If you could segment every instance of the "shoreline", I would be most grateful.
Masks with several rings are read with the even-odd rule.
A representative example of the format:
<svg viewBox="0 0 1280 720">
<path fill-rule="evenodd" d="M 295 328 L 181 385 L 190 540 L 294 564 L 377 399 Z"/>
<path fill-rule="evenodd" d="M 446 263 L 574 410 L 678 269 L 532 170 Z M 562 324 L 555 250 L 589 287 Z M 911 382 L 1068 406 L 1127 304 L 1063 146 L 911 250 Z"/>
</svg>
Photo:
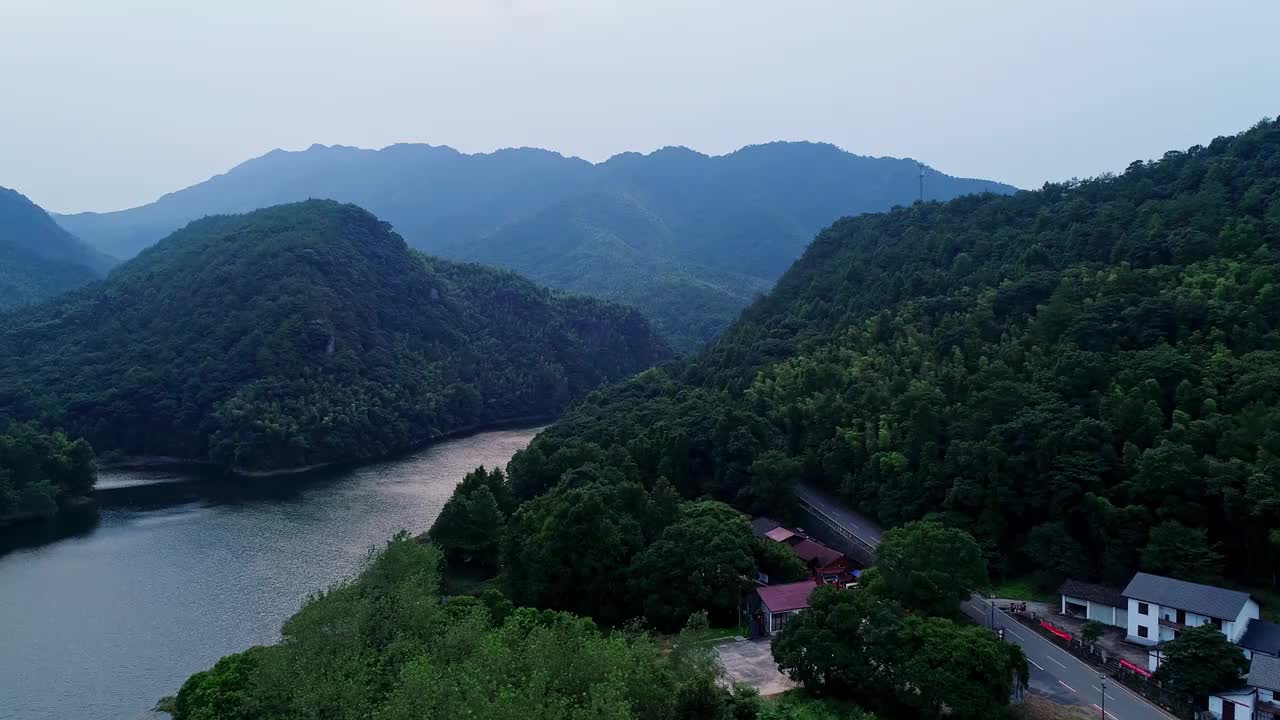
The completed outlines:
<svg viewBox="0 0 1280 720">
<path fill-rule="evenodd" d="M 183 469 L 198 468 L 221 471 L 231 477 L 247 479 L 257 479 L 295 477 L 326 469 L 363 465 L 389 460 L 418 452 L 438 443 L 483 433 L 511 429 L 526 428 L 553 422 L 559 415 L 537 415 L 476 424 L 438 434 L 404 449 L 371 458 L 347 460 L 337 460 L 296 467 L 265 470 L 255 470 L 222 466 L 207 460 L 193 459 L 170 456 L 127 456 L 114 461 L 97 464 L 97 471 Z"/>
</svg>

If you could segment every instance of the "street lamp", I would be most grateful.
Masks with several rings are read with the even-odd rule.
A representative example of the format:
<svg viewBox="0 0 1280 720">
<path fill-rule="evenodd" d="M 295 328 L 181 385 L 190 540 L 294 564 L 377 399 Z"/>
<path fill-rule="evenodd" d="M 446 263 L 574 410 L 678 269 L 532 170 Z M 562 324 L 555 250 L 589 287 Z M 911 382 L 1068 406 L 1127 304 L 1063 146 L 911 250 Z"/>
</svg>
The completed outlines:
<svg viewBox="0 0 1280 720">
<path fill-rule="evenodd" d="M 1106 674 L 1100 672 L 1099 675 L 1100 685 L 1102 698 L 1100 707 L 1103 720 L 1106 720 L 1106 712 L 1105 708 L 1106 694 Z"/>
</svg>

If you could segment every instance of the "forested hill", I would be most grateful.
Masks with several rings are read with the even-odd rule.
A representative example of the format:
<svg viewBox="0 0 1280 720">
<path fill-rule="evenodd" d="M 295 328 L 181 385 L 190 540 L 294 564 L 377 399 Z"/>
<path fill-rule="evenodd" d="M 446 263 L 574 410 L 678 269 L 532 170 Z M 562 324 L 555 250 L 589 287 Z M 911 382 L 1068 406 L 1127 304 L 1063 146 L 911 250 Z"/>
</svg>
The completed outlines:
<svg viewBox="0 0 1280 720">
<path fill-rule="evenodd" d="M 664 476 L 687 497 L 706 493 L 757 511 L 777 512 L 797 478 L 824 485 L 889 526 L 930 515 L 971 531 L 984 543 L 996 574 L 1033 572 L 1046 587 L 1066 576 L 1121 584 L 1138 568 L 1185 578 L 1274 587 L 1280 565 L 1280 268 L 1280 123 L 1264 122 L 1244 133 L 1132 165 L 1123 173 L 1006 196 L 967 197 L 839 221 L 818 237 L 768 297 L 754 304 L 713 347 L 677 370 L 655 370 L 591 396 L 511 463 L 512 486 L 529 496 L 551 487 L 574 458 L 590 457 L 643 477 Z"/>
<path fill-rule="evenodd" d="M 355 206 L 311 200 L 236 216 L 216 216 L 194 222 L 117 269 L 104 281 L 42 305 L 0 316 L 0 411 L 17 420 L 34 419 L 88 440 L 97 451 L 209 460 L 245 471 L 291 468 L 332 461 L 366 459 L 405 449 L 441 434 L 502 421 L 551 415 L 599 383 L 624 377 L 667 357 L 668 349 L 634 310 L 591 299 L 556 295 L 510 273 L 427 258 L 413 251 L 383 222 Z"/>
<path fill-rule="evenodd" d="M 42 209 L 18 192 L 0 186 L 0 309 L 33 303 L 95 280 L 114 264 L 113 260 L 89 247 L 61 227 Z"/>
<path fill-rule="evenodd" d="M 646 155 L 625 153 L 598 164 L 526 147 L 468 156 L 447 147 L 396 145 L 380 150 L 316 146 L 300 152 L 273 151 L 200 184 L 169 194 L 149 205 L 113 213 L 59 216 L 61 224 L 108 252 L 127 258 L 185 223 L 210 213 L 242 212 L 278 203 L 323 197 L 362 205 L 387 221 L 415 247 L 434 255 L 509 268 L 556 288 L 621 301 L 639 307 L 680 350 L 695 350 L 717 335 L 752 299 L 766 291 L 819 230 L 840 216 L 882 211 L 918 198 L 920 166 L 912 160 L 858 156 L 827 144 L 781 142 L 747 147 L 716 158 L 682 148 L 666 148 Z M 969 193 L 1014 191 L 1001 183 L 952 177 L 925 167 L 924 190 L 926 199 L 946 199 Z"/>
</svg>

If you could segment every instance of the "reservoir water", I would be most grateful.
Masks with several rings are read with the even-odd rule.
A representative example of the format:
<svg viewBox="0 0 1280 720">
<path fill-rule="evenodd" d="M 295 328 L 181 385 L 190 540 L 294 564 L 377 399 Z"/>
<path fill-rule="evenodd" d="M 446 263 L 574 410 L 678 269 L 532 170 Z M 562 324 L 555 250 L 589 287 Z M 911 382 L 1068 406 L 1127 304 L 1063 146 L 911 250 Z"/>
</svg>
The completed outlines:
<svg viewBox="0 0 1280 720">
<path fill-rule="evenodd" d="M 101 472 L 97 497 L 101 510 L 97 524 L 77 534 L 43 545 L 12 550 L 0 556 L 0 718 L 30 720 L 129 720 L 169 716 L 148 712 L 159 697 L 174 693 L 190 673 L 207 668 L 223 655 L 277 640 L 280 625 L 309 596 L 357 573 L 369 551 L 403 528 L 415 534 L 426 530 L 465 473 L 478 466 L 502 466 L 537 433 L 535 428 L 489 432 L 449 441 L 392 461 L 303 478 L 235 481 L 193 472 Z"/>
</svg>

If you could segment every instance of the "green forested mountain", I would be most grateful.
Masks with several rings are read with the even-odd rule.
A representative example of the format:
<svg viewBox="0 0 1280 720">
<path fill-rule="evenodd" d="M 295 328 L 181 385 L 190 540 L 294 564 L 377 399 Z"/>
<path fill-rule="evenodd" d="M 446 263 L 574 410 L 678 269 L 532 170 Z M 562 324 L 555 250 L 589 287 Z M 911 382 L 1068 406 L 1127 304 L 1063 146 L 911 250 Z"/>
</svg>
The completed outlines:
<svg viewBox="0 0 1280 720">
<path fill-rule="evenodd" d="M 841 220 L 821 234 L 766 298 L 754 304 L 713 347 L 682 365 L 654 370 L 592 395 L 512 460 L 508 481 L 517 499 L 567 493 L 584 476 L 668 483 L 687 498 L 707 494 L 756 511 L 779 512 L 798 479 L 825 486 L 889 526 L 928 516 L 972 532 L 982 543 L 995 574 L 1035 572 L 1046 585 L 1066 575 L 1119 583 L 1137 568 L 1188 578 L 1262 586 L 1280 581 L 1280 220 L 1280 123 L 1267 121 L 1246 132 L 1131 166 L 1123 173 L 1005 196 L 970 197 Z"/>
<path fill-rule="evenodd" d="M 89 247 L 61 227 L 42 209 L 18 192 L 0 186 L 0 310 L 36 302 L 95 280 L 110 268 L 114 261 Z"/>
<path fill-rule="evenodd" d="M 446 147 L 395 145 L 379 151 L 319 146 L 300 152 L 273 151 L 210 180 L 163 197 L 149 205 L 114 213 L 59 216 L 62 225 L 116 256 L 128 257 L 189 221 L 211 213 L 242 212 L 278 203 L 321 197 L 357 203 L 392 223 L 411 245 L 434 255 L 505 267 L 557 288 L 636 305 L 681 350 L 693 350 L 715 336 L 798 257 L 816 232 L 837 217 L 884 210 L 918 198 L 920 166 L 913 160 L 857 156 L 825 143 L 771 143 L 713 158 L 684 148 L 666 148 L 646 155 L 626 153 L 597 164 L 529 148 L 466 156 Z M 968 193 L 1013 191 L 1000 183 L 956 178 L 925 168 L 924 192 L 927 199 L 945 199 Z"/>
<path fill-rule="evenodd" d="M 98 450 L 199 459 L 243 470 L 291 468 L 332 461 L 366 459 L 410 447 L 441 434 L 495 422 L 553 414 L 599 383 L 629 375 L 666 357 L 667 349 L 635 311 L 591 299 L 557 296 L 509 273 L 442 261 L 416 254 L 383 222 L 358 207 L 311 200 L 236 216 L 218 216 L 196 221 L 118 268 L 103 282 L 37 306 L 0 317 L 0 412 L 17 419 L 35 419 L 86 439 Z"/>
</svg>

